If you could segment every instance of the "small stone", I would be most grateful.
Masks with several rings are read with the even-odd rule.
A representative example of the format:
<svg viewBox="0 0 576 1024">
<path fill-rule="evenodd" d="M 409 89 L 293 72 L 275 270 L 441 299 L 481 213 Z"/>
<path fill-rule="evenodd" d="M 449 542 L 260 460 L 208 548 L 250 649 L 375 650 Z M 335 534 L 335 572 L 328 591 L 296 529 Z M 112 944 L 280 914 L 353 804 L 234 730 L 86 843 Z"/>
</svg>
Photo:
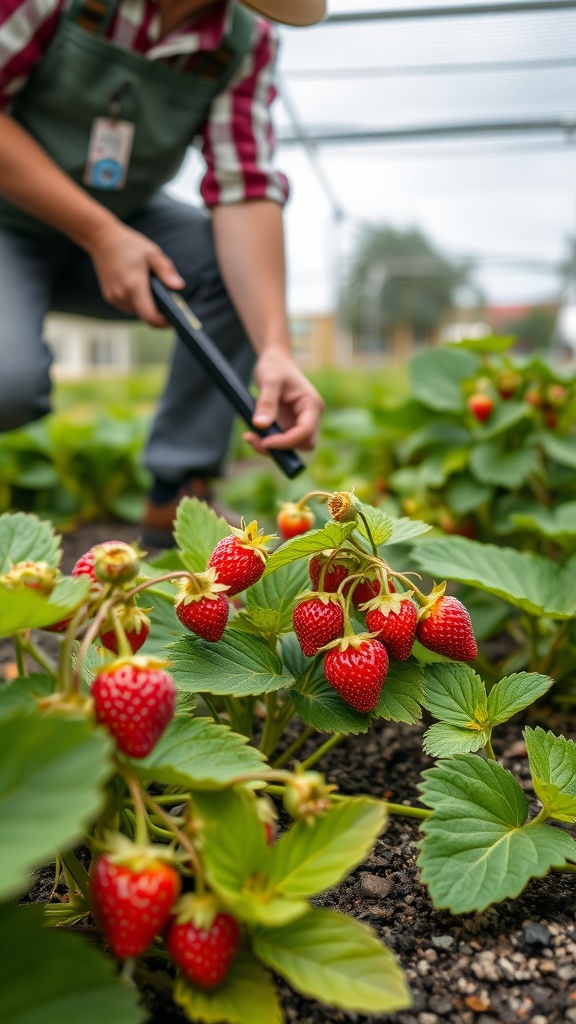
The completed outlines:
<svg viewBox="0 0 576 1024">
<path fill-rule="evenodd" d="M 557 968 L 557 976 L 563 981 L 573 981 L 576 977 L 576 967 L 572 965 L 564 965 Z"/>
<path fill-rule="evenodd" d="M 576 1007 L 571 1007 L 566 1010 L 565 1015 L 565 1019 L 571 1023 L 569 1024 L 576 1024 Z"/>
<path fill-rule="evenodd" d="M 393 886 L 392 880 L 367 872 L 360 872 L 360 878 L 361 886 L 364 892 L 373 897 L 384 898 L 389 894 Z"/>
<path fill-rule="evenodd" d="M 526 745 L 524 740 L 519 740 L 510 744 L 506 749 L 504 753 L 505 756 L 511 758 L 525 758 L 527 755 Z"/>
<path fill-rule="evenodd" d="M 436 948 L 448 950 L 455 946 L 455 940 L 453 936 L 446 934 L 443 935 L 433 936 L 431 942 Z"/>
<path fill-rule="evenodd" d="M 465 998 L 465 1005 L 476 1013 L 483 1013 L 487 1011 L 492 1007 L 489 999 L 481 995 L 473 995 Z"/>
<path fill-rule="evenodd" d="M 548 1018 L 540 1014 L 532 1016 L 530 1024 L 548 1024 Z"/>
<path fill-rule="evenodd" d="M 437 1015 L 433 1013 L 426 1012 L 422 1012 L 418 1014 L 418 1024 L 438 1024 L 439 1019 Z"/>
<path fill-rule="evenodd" d="M 535 922 L 529 921 L 524 923 L 522 930 L 522 938 L 524 943 L 531 946 L 538 945 L 546 947 L 550 946 L 552 938 L 551 932 L 544 926 Z"/>
<path fill-rule="evenodd" d="M 441 1016 L 444 1016 L 452 1012 L 453 1008 L 453 1001 L 447 997 L 431 997 L 429 1000 L 429 1007 L 432 1012 Z"/>
</svg>

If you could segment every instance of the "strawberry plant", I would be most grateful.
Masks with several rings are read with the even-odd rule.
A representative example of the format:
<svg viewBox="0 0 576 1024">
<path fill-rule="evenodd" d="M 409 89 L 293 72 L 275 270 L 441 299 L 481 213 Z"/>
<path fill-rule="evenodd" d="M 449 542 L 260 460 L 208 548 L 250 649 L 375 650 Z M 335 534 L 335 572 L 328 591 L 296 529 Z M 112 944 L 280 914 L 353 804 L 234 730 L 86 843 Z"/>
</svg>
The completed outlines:
<svg viewBox="0 0 576 1024">
<path fill-rule="evenodd" d="M 386 825 L 386 803 L 366 796 L 340 797 L 319 773 L 275 768 L 226 722 L 199 714 L 189 693 L 177 693 L 170 666 L 151 649 L 158 644 L 155 615 L 136 654 L 132 627 L 152 593 L 164 595 L 174 633 L 183 628 L 176 610 L 206 601 L 217 606 L 228 585 L 217 585 L 215 568 L 200 575 L 183 568 L 161 572 L 143 562 L 136 548 L 114 540 L 94 547 L 79 560 L 70 577 L 59 573 L 60 541 L 49 524 L 25 513 L 0 516 L 0 635 L 13 641 L 19 675 L 0 686 L 0 919 L 3 935 L 10 936 L 0 964 L 2 1007 L 7 1019 L 40 1019 L 47 1024 L 101 1023 L 136 1024 L 149 1018 L 139 991 L 156 991 L 177 1004 L 189 1021 L 278 1024 L 284 1019 L 273 974 L 282 977 L 298 991 L 339 1008 L 362 1013 L 394 1012 L 411 1004 L 402 969 L 369 928 L 334 911 L 312 906 L 310 899 L 333 886 L 366 857 Z M 42 907 L 26 896 L 35 871 L 53 863 L 53 890 Z M 265 569 L 256 532 L 248 531 L 243 556 L 231 561 L 246 576 L 251 556 Z M 285 799 L 284 826 L 276 835 L 273 804 L 261 791 L 276 786 Z M 212 634 L 201 642 L 217 647 L 218 637 Z M 204 588 L 200 601 L 184 601 Z M 205 637 L 204 622 L 192 626 Z"/>
<path fill-rule="evenodd" d="M 435 906 L 463 914 L 519 894 L 531 878 L 576 870 L 576 843 L 566 827 L 576 823 L 576 744 L 538 728 L 524 731 L 539 812 L 530 815 L 527 797 L 514 776 L 494 759 L 492 731 L 548 692 L 554 680 L 544 672 L 514 671 L 487 687 L 466 606 L 438 583 L 427 593 L 397 561 L 408 542 L 424 552 L 427 524 L 389 516 L 346 492 L 307 495 L 327 504 L 328 521 L 278 544 L 253 523 L 235 531 L 197 500 L 183 499 L 176 518 L 177 548 L 148 565 L 134 547 L 113 541 L 92 548 L 67 577 L 59 573 L 59 540 L 50 525 L 24 513 L 0 516 L 0 635 L 13 639 L 19 676 L 0 688 L 0 810 L 2 862 L 0 918 L 13 939 L 0 969 L 4 999 L 12 1015 L 43 1013 L 49 991 L 57 1024 L 108 1017 L 123 1024 L 145 1020 L 137 988 L 164 990 L 190 1021 L 277 1024 L 283 1019 L 273 973 L 307 996 L 356 1013 L 391 1013 L 411 1002 L 401 968 L 363 924 L 309 902 L 365 860 L 391 813 L 416 818 L 423 832 L 418 864 Z M 364 734 L 381 719 L 415 724 L 425 711 L 432 721 L 424 735 L 425 752 L 439 759 L 422 777 L 420 807 L 339 793 L 314 766 L 348 733 Z M 14 907 L 30 887 L 31 871 L 55 860 L 53 894 L 45 906 Z M 178 608 L 221 601 L 229 602 L 223 630 L 178 615 Z M 144 642 L 135 654 L 124 609 L 142 611 L 151 624 Z M 296 753 L 316 734 L 320 737 L 310 755 L 289 771 Z M 100 642 L 105 623 L 113 630 L 115 651 Z M 282 827 L 276 832 L 271 797 L 282 809 Z M 20 984 L 33 958 L 34 987 Z"/>
</svg>

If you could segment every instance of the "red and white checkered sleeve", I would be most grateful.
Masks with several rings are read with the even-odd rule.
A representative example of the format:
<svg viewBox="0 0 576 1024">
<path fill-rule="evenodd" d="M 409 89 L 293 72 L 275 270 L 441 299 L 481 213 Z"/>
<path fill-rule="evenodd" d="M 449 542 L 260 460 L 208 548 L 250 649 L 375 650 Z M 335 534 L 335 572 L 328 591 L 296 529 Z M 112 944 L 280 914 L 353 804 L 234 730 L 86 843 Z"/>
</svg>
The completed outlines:
<svg viewBox="0 0 576 1024">
<path fill-rule="evenodd" d="M 208 207 L 257 199 L 268 199 L 283 205 L 288 197 L 289 188 L 287 178 L 273 164 L 275 138 L 270 113 L 270 107 L 276 95 L 274 72 L 278 46 L 276 32 L 267 21 L 257 18 L 255 22 L 253 44 L 230 84 L 212 103 L 209 116 L 201 133 L 201 148 L 208 167 L 200 189 L 204 201 Z"/>
<path fill-rule="evenodd" d="M 9 111 L 15 97 L 25 84 L 31 71 L 43 55 L 54 32 L 63 0 L 0 0 L 0 110 Z"/>
</svg>

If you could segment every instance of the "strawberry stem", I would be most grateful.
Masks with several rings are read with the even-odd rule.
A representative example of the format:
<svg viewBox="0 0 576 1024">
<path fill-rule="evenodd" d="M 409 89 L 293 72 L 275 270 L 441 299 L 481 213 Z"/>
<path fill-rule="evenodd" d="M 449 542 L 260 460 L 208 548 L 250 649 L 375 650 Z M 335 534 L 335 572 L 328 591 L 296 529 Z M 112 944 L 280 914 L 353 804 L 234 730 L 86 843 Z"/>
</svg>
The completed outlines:
<svg viewBox="0 0 576 1024">
<path fill-rule="evenodd" d="M 386 806 L 389 812 L 390 813 L 399 816 L 411 817 L 424 820 L 431 816 L 432 812 L 431 810 L 423 808 L 419 808 L 401 804 L 390 803 L 386 800 Z"/>
<path fill-rule="evenodd" d="M 303 731 L 277 759 L 273 762 L 272 767 L 275 769 L 281 768 L 288 763 L 299 748 L 312 736 L 317 732 L 312 726 L 307 726 Z"/>
<path fill-rule="evenodd" d="M 163 821 L 168 831 L 172 833 L 188 856 L 195 877 L 196 885 L 196 891 L 200 894 L 205 893 L 205 885 L 204 876 L 200 860 L 196 851 L 189 839 L 174 821 L 171 815 L 163 809 L 146 790 L 142 790 L 142 794 L 144 801 L 153 814 Z"/>
<path fill-rule="evenodd" d="M 186 570 L 178 570 L 149 579 L 138 585 L 125 594 L 121 595 L 124 600 L 130 599 L 140 592 L 161 582 L 170 581 L 179 578 L 185 578 L 189 580 L 195 580 L 194 574 Z"/>
<path fill-rule="evenodd" d="M 369 542 L 372 548 L 373 553 L 375 557 L 378 557 L 378 552 L 377 547 L 374 541 L 372 533 L 367 519 L 364 513 L 360 510 L 358 510 L 358 517 L 362 522 L 365 528 Z"/>
<path fill-rule="evenodd" d="M 134 808 L 136 823 L 135 841 L 138 846 L 146 846 L 149 841 L 148 825 L 144 801 L 143 792 L 138 780 L 132 773 L 124 772 L 124 777 L 129 789 Z"/>
<path fill-rule="evenodd" d="M 346 738 L 346 734 L 340 733 L 335 733 L 324 743 L 309 757 L 305 761 L 301 762 L 300 767 L 301 770 L 307 770 L 313 766 L 327 753 L 344 739 Z"/>
</svg>

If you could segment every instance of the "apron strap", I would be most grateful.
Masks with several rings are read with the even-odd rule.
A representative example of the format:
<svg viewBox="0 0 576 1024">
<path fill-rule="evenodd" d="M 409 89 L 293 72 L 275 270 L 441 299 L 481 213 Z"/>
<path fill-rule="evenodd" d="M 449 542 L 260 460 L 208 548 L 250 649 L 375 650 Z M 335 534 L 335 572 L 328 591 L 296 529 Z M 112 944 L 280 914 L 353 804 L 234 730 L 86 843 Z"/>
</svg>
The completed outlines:
<svg viewBox="0 0 576 1024">
<path fill-rule="evenodd" d="M 195 71 L 195 76 L 201 81 L 207 84 L 219 83 L 220 88 L 224 88 L 233 76 L 240 64 L 245 54 L 248 50 L 253 29 L 254 17 L 248 10 L 237 3 L 233 3 L 231 24 L 230 29 L 218 50 L 202 54 Z"/>
<path fill-rule="evenodd" d="M 117 0 L 72 0 L 66 16 L 71 21 L 90 34 L 104 35 L 107 27 L 117 5 Z"/>
</svg>

